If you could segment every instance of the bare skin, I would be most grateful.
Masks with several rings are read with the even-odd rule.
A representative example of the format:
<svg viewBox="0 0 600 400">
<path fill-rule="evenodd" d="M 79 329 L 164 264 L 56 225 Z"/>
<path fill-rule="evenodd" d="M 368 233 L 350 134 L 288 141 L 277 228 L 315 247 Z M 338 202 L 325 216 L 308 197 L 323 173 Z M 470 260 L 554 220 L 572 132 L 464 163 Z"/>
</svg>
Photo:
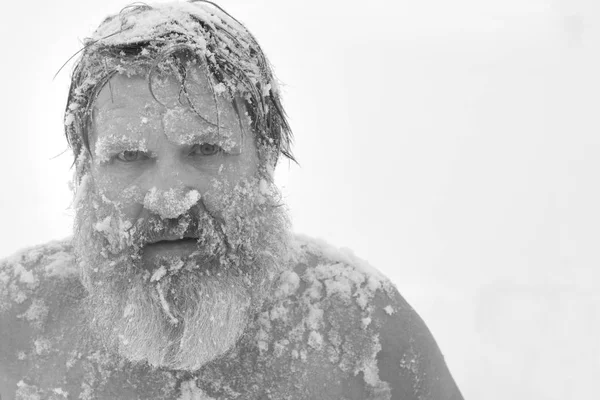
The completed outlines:
<svg viewBox="0 0 600 400">
<path fill-rule="evenodd" d="M 371 274 L 325 245 L 303 238 L 296 238 L 298 249 L 289 269 L 283 272 L 262 310 L 255 318 L 235 347 L 223 356 L 195 372 L 153 369 L 143 364 L 134 365 L 104 351 L 82 320 L 80 305 L 86 293 L 78 279 L 70 245 L 66 242 L 28 252 L 0 264 L 0 298 L 5 306 L 0 314 L 0 393 L 3 399 L 188 399 L 417 399 L 462 399 L 434 340 L 420 318 L 389 283 Z"/>
<path fill-rule="evenodd" d="M 462 400 L 429 329 L 388 280 L 355 257 L 309 238 L 296 237 L 288 244 L 286 218 L 277 212 L 281 207 L 274 188 L 268 147 L 259 148 L 241 97 L 216 97 L 202 68 L 191 66 L 186 81 L 195 104 L 182 100 L 180 83 L 167 74 L 149 85 L 145 75 L 115 74 L 99 93 L 94 102 L 89 154 L 82 152 L 76 163 L 81 179 L 76 200 L 77 217 L 74 239 L 35 248 L 0 263 L 0 395 L 2 400 L 77 399 L 157 399 L 390 400 Z"/>
</svg>

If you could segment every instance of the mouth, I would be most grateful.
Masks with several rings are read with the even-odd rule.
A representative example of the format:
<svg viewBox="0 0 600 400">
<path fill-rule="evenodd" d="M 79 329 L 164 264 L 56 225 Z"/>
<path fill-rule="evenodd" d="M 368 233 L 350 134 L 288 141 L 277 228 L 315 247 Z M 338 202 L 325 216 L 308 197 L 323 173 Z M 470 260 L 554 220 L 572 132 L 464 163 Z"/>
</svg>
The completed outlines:
<svg viewBox="0 0 600 400">
<path fill-rule="evenodd" d="M 146 246 L 167 245 L 174 245 L 184 243 L 197 243 L 198 239 L 193 237 L 184 237 L 182 238 L 178 237 L 174 237 L 172 238 L 165 238 L 148 243 Z"/>
<path fill-rule="evenodd" d="M 186 258 L 198 249 L 198 238 L 189 237 L 177 238 L 164 238 L 147 244 L 143 247 L 142 254 L 142 259 L 148 262 L 152 262 L 160 258 L 180 258 L 178 259 Z"/>
</svg>

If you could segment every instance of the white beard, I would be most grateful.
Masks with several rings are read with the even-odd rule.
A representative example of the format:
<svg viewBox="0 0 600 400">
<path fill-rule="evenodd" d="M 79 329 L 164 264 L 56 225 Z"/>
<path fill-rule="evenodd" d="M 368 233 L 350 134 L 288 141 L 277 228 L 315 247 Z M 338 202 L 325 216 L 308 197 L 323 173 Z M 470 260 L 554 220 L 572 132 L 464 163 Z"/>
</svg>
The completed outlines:
<svg viewBox="0 0 600 400">
<path fill-rule="evenodd" d="M 135 221 L 124 221 L 119 218 L 118 206 L 101 198 L 89 176 L 80 185 L 76 203 L 77 212 L 74 239 L 74 247 L 81 268 L 82 280 L 88 292 L 86 311 L 90 318 L 91 330 L 111 349 L 132 362 L 146 362 L 152 366 L 178 370 L 194 371 L 231 349 L 244 332 L 249 322 L 265 300 L 277 271 L 281 270 L 288 237 L 288 219 L 283 207 L 276 206 L 276 190 L 272 188 L 272 195 L 265 200 L 264 194 L 257 202 L 255 190 L 231 190 L 222 193 L 223 207 L 219 212 L 221 223 L 206 213 L 192 217 L 199 223 L 191 225 L 200 232 L 199 255 L 178 262 L 178 268 L 174 268 L 159 280 L 151 283 L 151 272 L 140 263 L 139 251 L 148 235 L 148 224 L 135 226 Z M 105 221 L 107 216 L 111 216 L 111 229 L 98 229 L 98 223 Z M 153 225 L 167 230 L 156 216 Z"/>
</svg>

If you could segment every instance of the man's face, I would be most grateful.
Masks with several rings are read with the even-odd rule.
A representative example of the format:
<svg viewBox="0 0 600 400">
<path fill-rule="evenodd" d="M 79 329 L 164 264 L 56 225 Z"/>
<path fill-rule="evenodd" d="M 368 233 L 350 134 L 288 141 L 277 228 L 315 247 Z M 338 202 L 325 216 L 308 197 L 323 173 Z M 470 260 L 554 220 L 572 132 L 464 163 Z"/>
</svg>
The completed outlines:
<svg viewBox="0 0 600 400">
<path fill-rule="evenodd" d="M 281 261 L 279 257 L 285 244 L 286 217 L 277 205 L 277 191 L 259 171 L 258 154 L 242 101 L 224 97 L 217 85 L 214 91 L 201 69 L 194 67 L 187 74 L 184 87 L 172 75 L 163 75 L 147 80 L 146 76 L 117 74 L 103 87 L 95 103 L 90 141 L 92 155 L 78 192 L 75 244 L 82 266 L 84 282 L 89 292 L 89 307 L 103 339 L 129 359 L 177 369 L 196 369 L 233 346 L 243 331 L 253 308 L 260 304 Z"/>
<path fill-rule="evenodd" d="M 222 194 L 223 187 L 234 187 L 242 182 L 247 183 L 257 177 L 258 158 L 248 118 L 243 114 L 238 116 L 230 99 L 212 94 L 206 76 L 195 67 L 186 79 L 187 98 L 181 90 L 181 84 L 171 76 L 151 81 L 151 91 L 147 77 L 117 75 L 102 89 L 95 104 L 92 133 L 90 140 L 92 155 L 91 173 L 99 193 L 117 206 L 120 218 L 127 223 L 135 224 L 146 221 L 153 214 L 163 220 L 175 220 L 185 215 L 193 207 L 200 203 L 215 217 L 221 218 Z M 189 228 L 178 232 L 151 234 L 138 244 L 144 261 L 152 263 L 157 257 L 169 255 L 180 256 L 193 251 L 198 237 L 189 237 Z M 236 101 L 241 114 L 244 109 L 240 101 Z"/>
</svg>

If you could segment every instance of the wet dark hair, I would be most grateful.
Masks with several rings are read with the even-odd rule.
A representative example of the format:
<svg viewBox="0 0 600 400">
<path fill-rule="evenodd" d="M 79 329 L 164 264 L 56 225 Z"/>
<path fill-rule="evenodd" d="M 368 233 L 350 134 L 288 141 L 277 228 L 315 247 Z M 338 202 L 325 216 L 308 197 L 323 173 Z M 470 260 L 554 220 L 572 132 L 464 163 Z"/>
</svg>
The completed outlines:
<svg viewBox="0 0 600 400">
<path fill-rule="evenodd" d="M 94 103 L 101 90 L 116 73 L 147 74 L 150 90 L 152 94 L 151 76 L 166 63 L 181 83 L 180 99 L 185 98 L 196 114 L 204 119 L 201 110 L 194 109 L 193 102 L 186 89 L 185 79 L 190 63 L 205 69 L 217 108 L 217 94 L 225 91 L 231 99 L 242 98 L 252 122 L 252 127 L 258 145 L 270 150 L 270 161 L 275 164 L 280 154 L 295 162 L 291 151 L 292 133 L 285 114 L 271 67 L 256 40 L 243 25 L 217 5 L 209 1 L 191 0 L 183 3 L 165 3 L 154 6 L 138 3 L 130 5 L 117 14 L 106 18 L 100 25 L 92 37 L 85 40 L 83 49 L 73 71 L 65 114 L 65 134 L 76 159 L 85 151 L 90 153 L 89 138 Z M 232 101 L 234 108 L 240 117 L 236 102 Z M 219 85 L 219 93 L 214 88 Z"/>
</svg>

